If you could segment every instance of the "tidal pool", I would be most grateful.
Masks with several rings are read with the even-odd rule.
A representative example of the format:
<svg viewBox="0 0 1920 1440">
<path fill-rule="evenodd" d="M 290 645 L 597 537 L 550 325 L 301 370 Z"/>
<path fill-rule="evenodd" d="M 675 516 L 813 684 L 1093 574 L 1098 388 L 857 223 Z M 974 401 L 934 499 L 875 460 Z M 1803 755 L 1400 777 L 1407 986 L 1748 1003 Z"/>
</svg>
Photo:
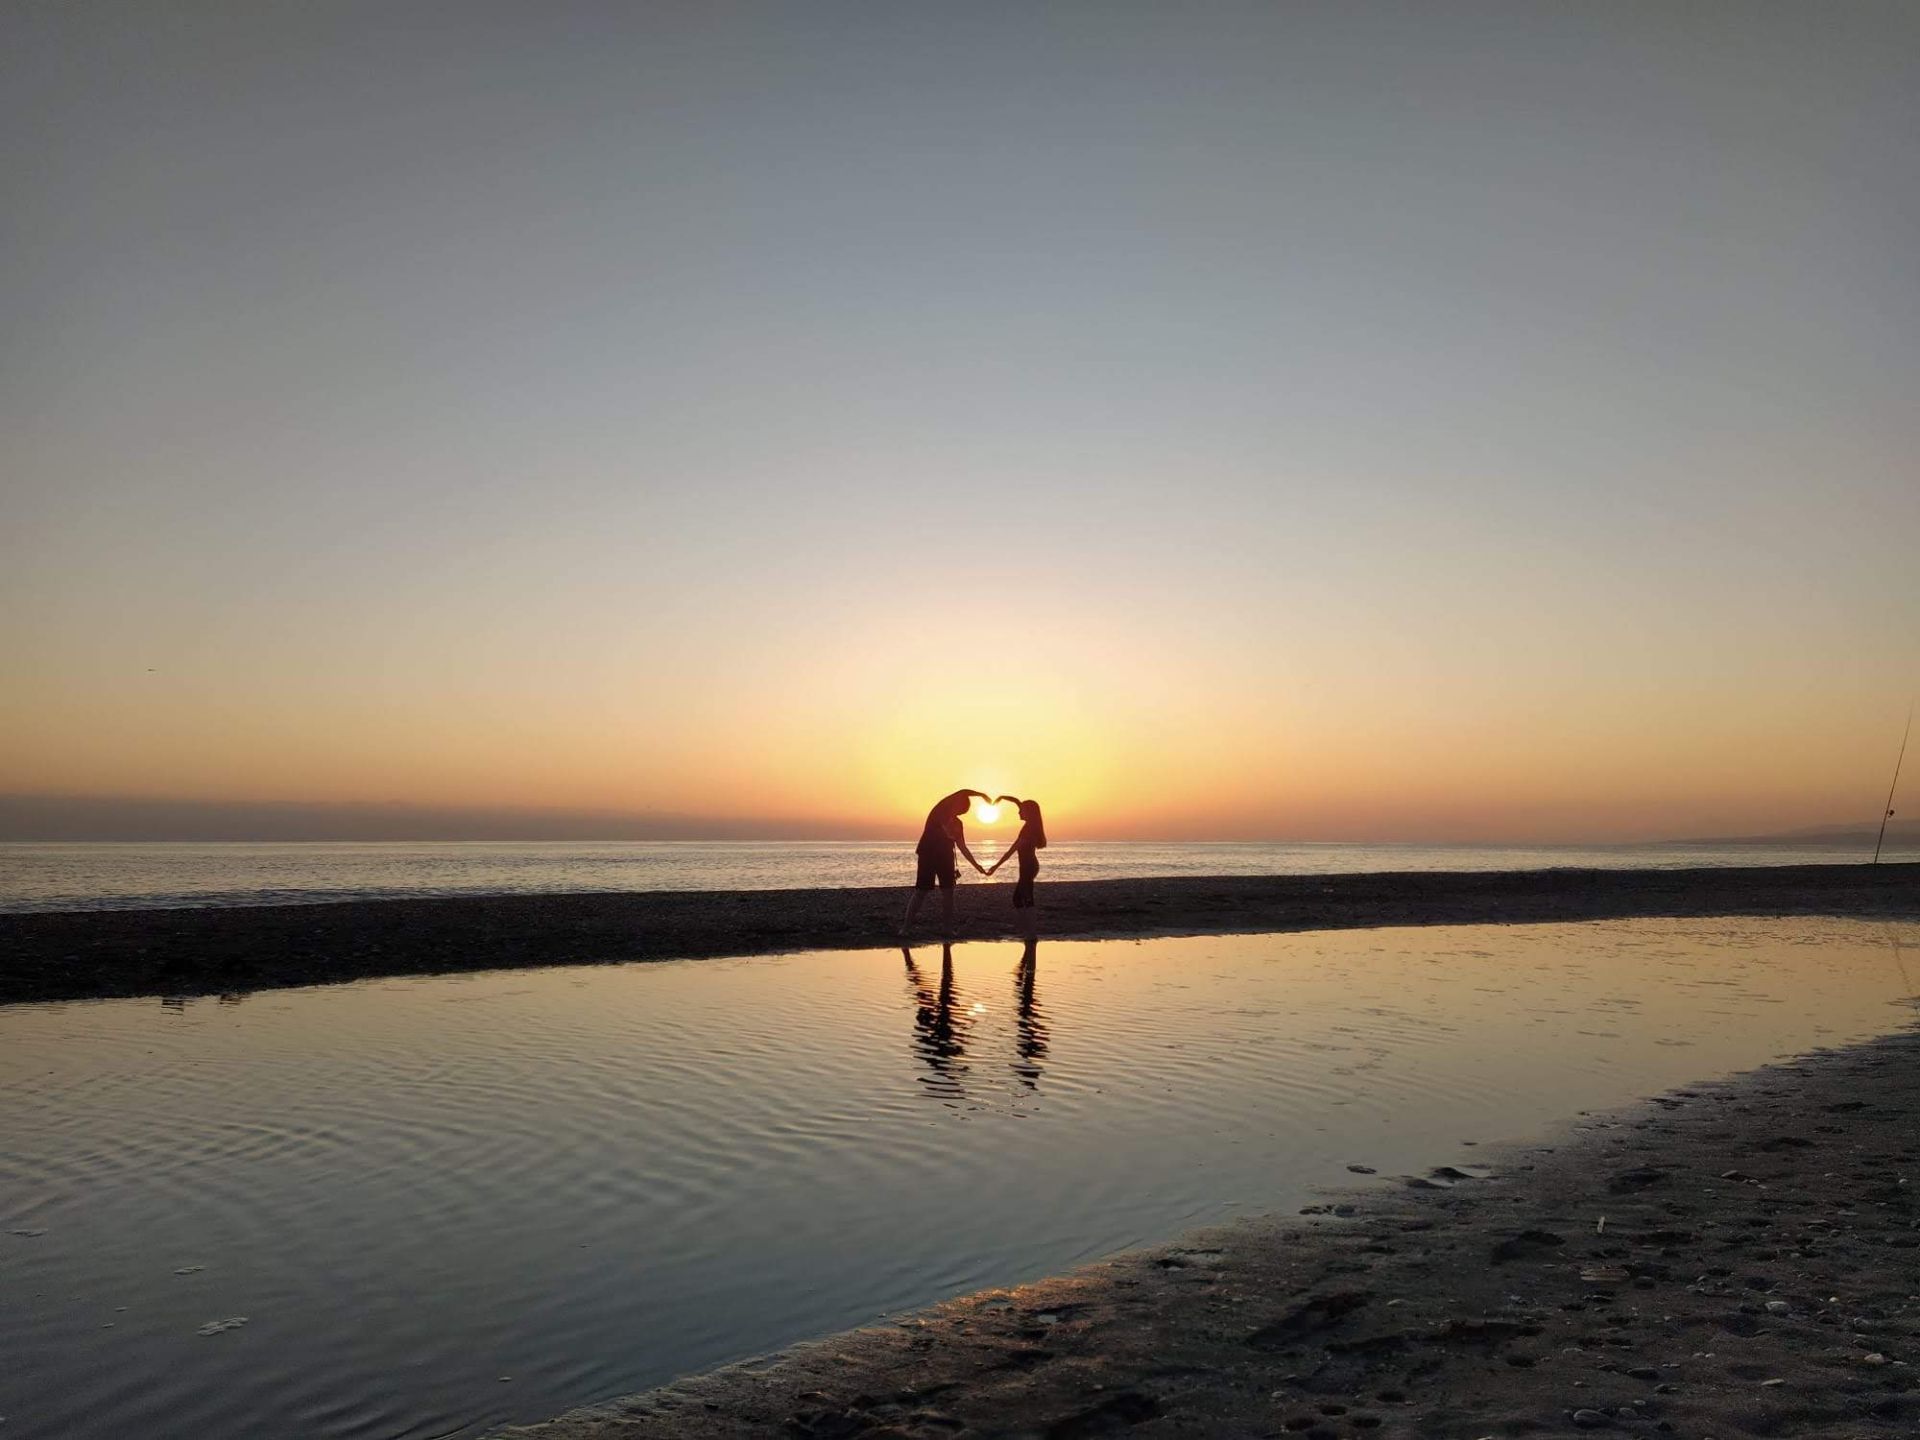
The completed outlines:
<svg viewBox="0 0 1920 1440">
<path fill-rule="evenodd" d="M 1547 1134 L 1582 1111 L 1909 1024 L 1920 926 L 1872 922 L 1700 920 L 1432 928 L 1123 942 L 978 943 L 913 949 L 401 979 L 193 1001 L 102 1001 L 0 1008 L 0 1408 L 7 1437 L 450 1437 L 541 1417 L 985 1285 L 1012 1283 L 1230 1216 L 1293 1211 L 1365 1164 L 1388 1176 L 1474 1160 L 1479 1145 Z"/>
</svg>

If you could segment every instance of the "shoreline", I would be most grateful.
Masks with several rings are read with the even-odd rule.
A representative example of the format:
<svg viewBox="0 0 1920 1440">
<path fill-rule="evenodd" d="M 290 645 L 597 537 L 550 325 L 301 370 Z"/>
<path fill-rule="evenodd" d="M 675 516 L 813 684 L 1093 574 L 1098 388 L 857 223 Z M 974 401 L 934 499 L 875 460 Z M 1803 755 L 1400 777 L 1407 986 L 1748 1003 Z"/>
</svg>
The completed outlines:
<svg viewBox="0 0 1920 1440">
<path fill-rule="evenodd" d="M 227 908 L 41 912 L 0 915 L 0 1003 L 153 995 L 203 995 L 397 976 L 575 964 L 750 956 L 818 949 L 894 948 L 909 887 L 705 892 L 606 892 L 381 900 Z M 1040 933 L 1047 939 L 1102 939 L 1447 924 L 1518 923 L 1714 915 L 1920 918 L 1920 863 L 1639 870 L 1549 870 L 1062 881 L 1040 884 Z M 1012 938 L 1011 885 L 961 884 L 957 895 L 955 942 Z M 914 944 L 935 943 L 938 910 L 923 917 Z"/>
<path fill-rule="evenodd" d="M 1243 1220 L 1017 1288 L 990 1290 L 497 1435 L 500 1440 L 707 1440 L 750 1435 L 875 1440 L 954 1435 L 1064 1440 L 1101 1436 L 1264 1435 L 1346 1440 L 1589 1434 L 1868 1437 L 1911 1432 L 1920 1412 L 1920 1179 L 1920 1039 L 1911 1028 L 1849 1048 L 1820 1051 L 1574 1120 L 1549 1140 L 1487 1153 L 1436 1145 L 1435 1167 L 1423 1176 L 1381 1177 L 1292 1216 Z"/>
</svg>

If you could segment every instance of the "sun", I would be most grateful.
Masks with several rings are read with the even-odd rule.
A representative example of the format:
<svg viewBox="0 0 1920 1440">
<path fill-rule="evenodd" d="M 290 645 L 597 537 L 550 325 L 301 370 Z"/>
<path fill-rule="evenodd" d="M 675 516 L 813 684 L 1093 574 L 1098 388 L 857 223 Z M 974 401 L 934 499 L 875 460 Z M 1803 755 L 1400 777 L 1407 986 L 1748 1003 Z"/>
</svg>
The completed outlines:
<svg viewBox="0 0 1920 1440">
<path fill-rule="evenodd" d="M 996 804 L 983 802 L 976 806 L 975 815 L 979 822 L 986 825 L 991 825 L 997 822 L 1000 812 L 1000 807 Z"/>
</svg>

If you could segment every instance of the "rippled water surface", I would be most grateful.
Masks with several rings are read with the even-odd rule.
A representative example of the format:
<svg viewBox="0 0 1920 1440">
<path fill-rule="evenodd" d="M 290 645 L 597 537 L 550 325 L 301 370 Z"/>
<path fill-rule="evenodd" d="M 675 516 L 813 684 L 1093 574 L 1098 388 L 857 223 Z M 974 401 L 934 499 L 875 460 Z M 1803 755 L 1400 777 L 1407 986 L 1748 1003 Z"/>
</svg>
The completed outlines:
<svg viewBox="0 0 1920 1440">
<path fill-rule="evenodd" d="M 1474 1159 L 1473 1143 L 1534 1136 L 1584 1109 L 1906 1024 L 1918 927 L 1850 922 L 1642 921 L 1560 926 L 1442 928 L 1106 943 L 981 944 L 912 953 L 864 952 L 394 980 L 186 1003 L 111 1001 L 0 1009 L 0 1407 L 7 1436 L 447 1436 L 535 1418 L 987 1284 L 1013 1282 L 1232 1215 L 1291 1210 L 1359 1162 L 1392 1174 Z"/>
<path fill-rule="evenodd" d="M 0 843 L 0 912 L 325 902 L 375 898 L 608 891 L 828 888 L 910 884 L 914 863 L 910 836 L 888 841 L 810 842 L 612 842 Z M 1863 844 L 1792 845 L 1771 843 L 1537 846 L 1105 842 L 1063 841 L 1048 847 L 1045 866 L 1049 881 L 1202 875 L 1264 875 L 1590 868 L 1625 869 L 1852 863 L 1869 859 Z M 1006 823 L 994 828 L 969 827 L 972 843 L 987 856 L 1005 848 L 1016 828 Z M 1896 841 L 1887 847 L 1885 859 L 1920 860 L 1920 851 Z"/>
</svg>

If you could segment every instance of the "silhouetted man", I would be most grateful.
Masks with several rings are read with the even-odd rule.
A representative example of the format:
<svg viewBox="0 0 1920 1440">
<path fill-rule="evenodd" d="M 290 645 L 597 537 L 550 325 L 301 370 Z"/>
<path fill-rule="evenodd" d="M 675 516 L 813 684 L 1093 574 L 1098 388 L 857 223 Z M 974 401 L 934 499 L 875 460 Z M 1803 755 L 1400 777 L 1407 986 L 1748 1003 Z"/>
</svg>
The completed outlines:
<svg viewBox="0 0 1920 1440">
<path fill-rule="evenodd" d="M 973 797 L 987 798 L 985 792 L 969 789 L 955 792 L 938 801 L 929 812 L 916 848 L 917 866 L 915 885 L 901 928 L 902 936 L 908 933 L 927 895 L 937 884 L 942 892 L 944 936 L 950 938 L 952 933 L 954 890 L 957 880 L 956 849 L 981 874 L 987 873 L 966 846 L 961 818 L 970 810 Z"/>
</svg>

